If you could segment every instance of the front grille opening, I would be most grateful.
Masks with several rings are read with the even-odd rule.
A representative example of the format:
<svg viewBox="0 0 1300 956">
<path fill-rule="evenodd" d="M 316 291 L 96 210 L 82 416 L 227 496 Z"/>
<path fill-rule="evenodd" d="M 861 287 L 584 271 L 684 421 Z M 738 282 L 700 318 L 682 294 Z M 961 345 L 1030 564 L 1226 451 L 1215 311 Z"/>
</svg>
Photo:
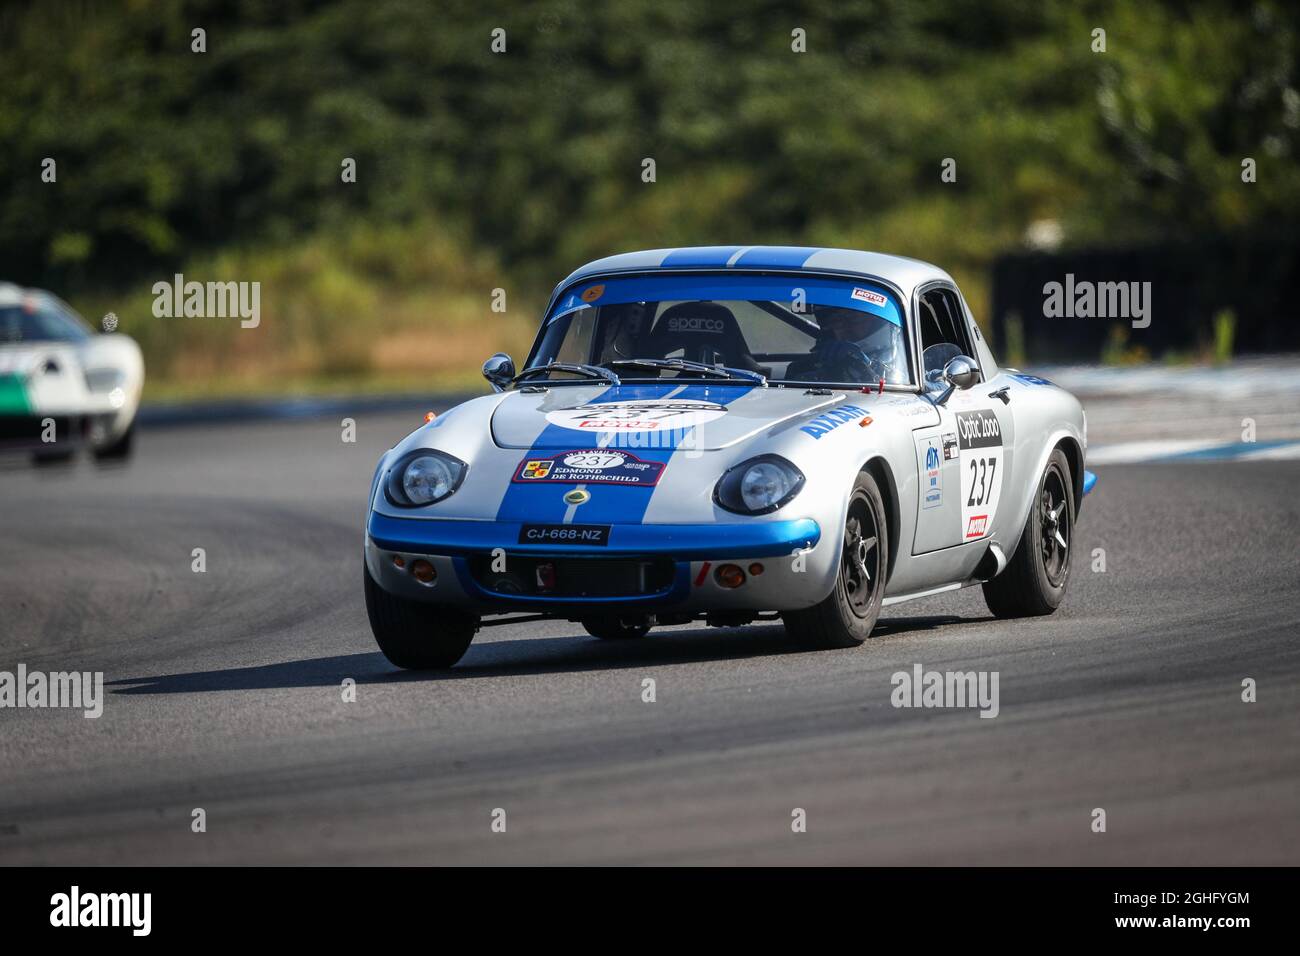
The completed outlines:
<svg viewBox="0 0 1300 956">
<path fill-rule="evenodd" d="M 472 556 L 469 561 L 472 576 L 479 586 L 493 593 L 516 596 L 586 598 L 603 597 L 636 597 L 660 594 L 669 590 L 673 584 L 674 566 L 670 558 L 578 558 L 527 556 L 506 554 L 504 571 L 493 571 L 494 559 L 489 555 Z"/>
<path fill-rule="evenodd" d="M 43 446 L 42 437 L 46 432 L 45 419 L 52 418 L 54 422 L 54 434 L 58 442 L 80 441 L 83 437 L 84 423 L 82 418 L 58 415 L 46 416 L 36 414 L 25 415 L 0 415 L 0 443 L 10 443 L 37 446 Z"/>
</svg>

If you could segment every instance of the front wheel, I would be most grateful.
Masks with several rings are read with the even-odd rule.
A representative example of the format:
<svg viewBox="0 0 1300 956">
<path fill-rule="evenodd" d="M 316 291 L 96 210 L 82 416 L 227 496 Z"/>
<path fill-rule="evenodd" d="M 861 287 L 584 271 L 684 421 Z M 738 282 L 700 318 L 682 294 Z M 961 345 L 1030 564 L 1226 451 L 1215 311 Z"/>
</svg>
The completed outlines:
<svg viewBox="0 0 1300 956">
<path fill-rule="evenodd" d="M 365 602 L 372 631 L 382 653 L 394 666 L 416 670 L 449 668 L 459 661 L 471 643 L 480 623 L 477 616 L 462 609 L 408 600 L 388 593 L 375 583 L 367 568 L 363 567 Z"/>
<path fill-rule="evenodd" d="M 94 450 L 95 460 L 99 462 L 116 461 L 124 461 L 130 458 L 133 452 L 134 438 L 136 425 L 133 421 L 121 436 L 112 444 Z"/>
<path fill-rule="evenodd" d="M 1007 618 L 1052 614 L 1063 600 L 1069 573 L 1075 510 L 1070 466 L 1063 451 L 1058 448 L 1053 451 L 1037 489 L 1024 530 L 1013 557 L 1001 574 L 982 585 L 987 605 L 996 617 Z"/>
<path fill-rule="evenodd" d="M 887 528 L 882 498 L 874 478 L 865 472 L 858 475 L 848 504 L 839 569 L 831 595 L 809 609 L 783 612 L 782 616 L 787 632 L 805 646 L 817 649 L 856 647 L 870 637 L 881 608 L 887 570 Z"/>
</svg>

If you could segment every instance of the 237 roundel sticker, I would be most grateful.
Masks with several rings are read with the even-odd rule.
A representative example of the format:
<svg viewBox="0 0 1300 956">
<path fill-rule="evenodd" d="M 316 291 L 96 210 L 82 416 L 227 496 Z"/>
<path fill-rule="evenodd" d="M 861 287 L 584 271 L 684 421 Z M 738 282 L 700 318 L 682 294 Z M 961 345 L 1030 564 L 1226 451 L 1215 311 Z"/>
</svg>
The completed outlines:
<svg viewBox="0 0 1300 956">
<path fill-rule="evenodd" d="M 990 532 L 1000 498 L 1000 488 L 1003 481 L 1004 449 L 999 419 L 993 412 L 985 410 L 956 413 L 959 455 L 962 540 L 968 541 L 984 537 Z"/>
<path fill-rule="evenodd" d="M 727 413 L 726 406 L 707 401 L 667 399 L 663 400 L 602 402 L 551 411 L 546 414 L 547 421 L 551 424 L 570 429 L 600 431 L 680 431 L 716 420 Z"/>
<path fill-rule="evenodd" d="M 542 481 L 612 484 L 628 486 L 656 486 L 666 465 L 662 462 L 642 460 L 627 452 L 604 449 L 585 449 L 527 458 L 519 464 L 512 481 L 522 483 Z"/>
</svg>

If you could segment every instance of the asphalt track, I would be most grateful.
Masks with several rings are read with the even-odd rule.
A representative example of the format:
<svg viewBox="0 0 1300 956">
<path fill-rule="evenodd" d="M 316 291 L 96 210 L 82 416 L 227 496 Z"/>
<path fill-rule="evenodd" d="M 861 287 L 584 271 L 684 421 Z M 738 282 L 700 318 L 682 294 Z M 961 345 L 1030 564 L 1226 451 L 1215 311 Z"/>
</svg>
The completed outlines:
<svg viewBox="0 0 1300 956">
<path fill-rule="evenodd" d="M 0 863 L 385 863 L 1300 864 L 1300 532 L 1300 461 L 1106 466 L 1083 512 L 1069 596 L 1056 616 L 1008 623 L 990 618 L 978 589 L 888 609 L 874 639 L 860 649 L 817 653 L 793 650 L 778 623 L 731 630 L 679 626 L 634 643 L 600 643 L 569 623 L 486 628 L 456 670 L 436 677 L 395 671 L 372 645 L 359 581 L 363 498 L 377 455 L 419 421 L 415 412 L 358 415 L 358 442 L 343 444 L 336 420 L 223 424 L 145 431 L 135 460 L 123 468 L 0 466 L 0 669 L 103 670 L 108 683 L 104 715 L 95 721 L 70 710 L 0 710 Z M 926 669 L 1000 672 L 1000 716 L 982 720 L 974 710 L 894 709 L 890 675 L 920 662 Z M 1241 702 L 1242 679 L 1257 681 L 1258 702 Z M 192 809 L 206 810 L 207 832 L 191 832 Z M 1105 548 L 1106 572 L 1090 570 L 1092 549 Z M 807 832 L 791 832 L 793 809 L 806 810 Z M 642 702 L 642 679 L 655 679 L 657 702 Z M 196 547 L 206 549 L 206 573 L 190 570 Z M 357 702 L 342 701 L 343 679 L 356 680 Z M 1096 807 L 1107 811 L 1106 833 L 1090 828 Z M 493 809 L 506 810 L 506 832 L 492 832 Z"/>
</svg>

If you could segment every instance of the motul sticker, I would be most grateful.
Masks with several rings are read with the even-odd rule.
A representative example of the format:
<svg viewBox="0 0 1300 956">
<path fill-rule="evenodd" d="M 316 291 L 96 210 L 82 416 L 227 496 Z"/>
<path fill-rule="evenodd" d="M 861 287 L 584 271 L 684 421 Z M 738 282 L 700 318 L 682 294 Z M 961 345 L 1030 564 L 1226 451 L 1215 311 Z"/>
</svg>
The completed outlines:
<svg viewBox="0 0 1300 956">
<path fill-rule="evenodd" d="M 662 462 L 643 460 L 627 452 L 604 449 L 585 449 L 527 458 L 519 464 L 512 481 L 522 483 L 545 481 L 592 484 L 596 483 L 638 486 L 656 486 L 666 465 Z"/>
<path fill-rule="evenodd" d="M 852 291 L 851 298 L 870 303 L 874 305 L 884 307 L 887 303 L 887 298 L 883 295 L 867 289 L 855 287 Z"/>
</svg>

